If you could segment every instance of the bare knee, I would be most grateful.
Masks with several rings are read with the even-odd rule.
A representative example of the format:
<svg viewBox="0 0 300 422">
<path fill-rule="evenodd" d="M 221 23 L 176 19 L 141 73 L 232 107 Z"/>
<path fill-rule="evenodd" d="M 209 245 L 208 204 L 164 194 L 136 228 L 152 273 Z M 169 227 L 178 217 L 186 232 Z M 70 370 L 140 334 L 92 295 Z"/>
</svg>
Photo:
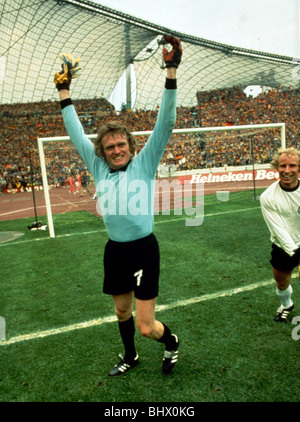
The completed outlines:
<svg viewBox="0 0 300 422">
<path fill-rule="evenodd" d="M 137 327 L 142 336 L 153 339 L 158 339 L 162 337 L 164 330 L 163 324 L 156 320 L 152 321 L 154 322 L 149 322 L 149 323 L 141 321 L 137 321 Z"/>
<path fill-rule="evenodd" d="M 276 282 L 277 288 L 280 290 L 284 290 L 288 288 L 290 284 L 292 272 L 285 272 L 277 270 L 273 268 L 273 275 Z"/>
<path fill-rule="evenodd" d="M 127 320 L 131 317 L 132 313 L 132 293 L 128 293 L 128 294 L 121 295 L 117 295 L 113 296 L 113 298 L 115 305 L 115 313 L 117 317 L 119 322 L 122 322 Z"/>
<path fill-rule="evenodd" d="M 155 308 L 156 298 L 149 300 L 142 300 L 136 299 L 136 325 L 140 333 L 145 337 L 155 339 L 159 339 L 163 334 L 164 328 L 162 324 L 155 319 Z"/>
<path fill-rule="evenodd" d="M 150 338 L 152 337 L 152 328 L 151 324 L 148 324 L 144 322 L 137 322 L 137 327 L 142 336 Z"/>
<path fill-rule="evenodd" d="M 122 322 L 127 320 L 131 317 L 132 313 L 131 308 L 130 309 L 126 309 L 117 307 L 115 307 L 115 313 L 119 322 Z"/>
<path fill-rule="evenodd" d="M 276 285 L 279 291 L 280 290 L 286 290 L 288 288 L 289 284 L 289 283 L 284 282 L 280 281 L 276 281 Z"/>
</svg>

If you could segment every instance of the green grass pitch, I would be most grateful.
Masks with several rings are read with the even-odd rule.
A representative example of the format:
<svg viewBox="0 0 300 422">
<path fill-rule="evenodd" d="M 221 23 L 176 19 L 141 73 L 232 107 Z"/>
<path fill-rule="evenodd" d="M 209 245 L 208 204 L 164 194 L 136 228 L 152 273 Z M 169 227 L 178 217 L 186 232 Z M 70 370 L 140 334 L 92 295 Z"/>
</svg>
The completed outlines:
<svg viewBox="0 0 300 422">
<path fill-rule="evenodd" d="M 21 238 L 0 245 L 1 265 L 0 314 L 6 320 L 6 340 L 0 340 L 0 402 L 253 402 L 298 402 L 300 398 L 300 382 L 297 373 L 300 343 L 292 338 L 293 324 L 277 324 L 272 320 L 279 305 L 269 263 L 270 248 L 269 233 L 262 217 L 258 200 L 253 199 L 253 191 L 231 193 L 229 202 L 217 202 L 215 195 L 205 196 L 204 221 L 200 226 L 186 227 L 183 216 L 169 215 L 155 215 L 155 233 L 160 244 L 161 260 L 160 292 L 157 302 L 157 319 L 166 323 L 180 337 L 179 361 L 172 374 L 164 376 L 161 370 L 163 347 L 160 343 L 144 338 L 136 331 L 136 342 L 141 362 L 138 367 L 116 379 L 108 377 L 108 372 L 123 351 L 113 310 L 112 299 L 102 293 L 103 265 L 103 252 L 107 236 L 101 219 L 86 212 L 54 215 L 56 237 L 50 240 L 48 231 L 32 231 L 27 228 L 34 220 L 26 219 L 0 222 L 0 231 L 19 231 L 25 233 Z M 293 316 L 297 315 L 297 299 L 300 295 L 296 271 L 293 278 L 294 299 L 296 304 Z"/>
</svg>

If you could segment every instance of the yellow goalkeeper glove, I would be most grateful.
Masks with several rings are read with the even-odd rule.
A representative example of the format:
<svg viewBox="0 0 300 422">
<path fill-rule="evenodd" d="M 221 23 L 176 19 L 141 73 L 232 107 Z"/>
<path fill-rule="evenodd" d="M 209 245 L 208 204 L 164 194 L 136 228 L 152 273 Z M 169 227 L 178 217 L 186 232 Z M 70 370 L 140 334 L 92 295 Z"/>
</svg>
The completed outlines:
<svg viewBox="0 0 300 422">
<path fill-rule="evenodd" d="M 80 59 L 79 57 L 74 60 L 72 54 L 68 53 L 61 53 L 59 57 L 62 63 L 62 70 L 56 73 L 54 78 L 54 82 L 58 90 L 65 89 L 69 89 L 72 79 L 78 77 L 80 74 L 81 68 L 79 67 Z"/>
</svg>

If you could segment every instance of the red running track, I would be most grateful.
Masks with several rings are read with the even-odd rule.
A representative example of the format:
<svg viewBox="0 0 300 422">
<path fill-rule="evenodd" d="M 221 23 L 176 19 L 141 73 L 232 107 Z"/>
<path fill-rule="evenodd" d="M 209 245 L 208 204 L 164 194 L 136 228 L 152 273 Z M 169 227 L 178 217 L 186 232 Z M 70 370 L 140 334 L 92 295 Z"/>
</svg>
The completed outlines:
<svg viewBox="0 0 300 422">
<path fill-rule="evenodd" d="M 72 212 L 85 210 L 95 215 L 99 215 L 96 206 L 97 201 L 92 199 L 94 195 L 90 195 L 86 191 L 82 197 L 78 194 L 70 194 L 68 186 L 64 188 L 54 188 L 50 189 L 50 198 L 53 214 Z M 29 217 L 35 219 L 34 202 L 32 192 L 23 192 L 25 193 L 5 194 L 0 196 L 0 221 L 4 221 Z M 204 188 L 203 195 L 209 195 L 214 194 L 218 191 L 228 191 L 232 192 L 246 190 L 254 190 L 253 181 L 244 181 L 240 182 L 233 182 L 211 183 L 203 184 Z M 38 217 L 46 215 L 46 206 L 43 191 L 35 191 L 35 196 L 36 211 Z M 164 198 L 160 192 L 160 196 L 156 195 L 155 209 L 172 209 L 174 204 L 173 198 Z M 275 180 L 260 180 L 255 183 L 255 188 L 266 188 Z M 95 188 L 90 186 L 90 191 L 94 194 Z M 171 181 L 175 179 L 163 179 Z M 195 184 L 194 187 L 193 193 L 195 190 Z"/>
</svg>

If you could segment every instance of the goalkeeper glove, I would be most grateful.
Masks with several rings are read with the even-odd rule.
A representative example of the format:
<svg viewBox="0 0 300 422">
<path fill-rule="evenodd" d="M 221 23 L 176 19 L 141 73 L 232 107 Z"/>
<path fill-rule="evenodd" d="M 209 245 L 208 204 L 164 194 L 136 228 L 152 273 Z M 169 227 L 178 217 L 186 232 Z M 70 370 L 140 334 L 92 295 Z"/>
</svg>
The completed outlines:
<svg viewBox="0 0 300 422">
<path fill-rule="evenodd" d="M 79 66 L 80 58 L 78 57 L 75 61 L 70 53 L 61 53 L 59 57 L 62 62 L 62 70 L 56 73 L 54 78 L 54 82 L 58 90 L 65 89 L 69 89 L 70 84 L 72 80 L 80 75 L 81 68 Z"/>
<path fill-rule="evenodd" d="M 178 38 L 165 35 L 164 38 L 166 42 L 171 44 L 173 48 L 169 53 L 166 47 L 163 50 L 163 58 L 166 65 L 166 68 L 173 67 L 178 68 L 179 65 L 181 61 L 182 53 L 182 48 L 180 40 Z"/>
</svg>

